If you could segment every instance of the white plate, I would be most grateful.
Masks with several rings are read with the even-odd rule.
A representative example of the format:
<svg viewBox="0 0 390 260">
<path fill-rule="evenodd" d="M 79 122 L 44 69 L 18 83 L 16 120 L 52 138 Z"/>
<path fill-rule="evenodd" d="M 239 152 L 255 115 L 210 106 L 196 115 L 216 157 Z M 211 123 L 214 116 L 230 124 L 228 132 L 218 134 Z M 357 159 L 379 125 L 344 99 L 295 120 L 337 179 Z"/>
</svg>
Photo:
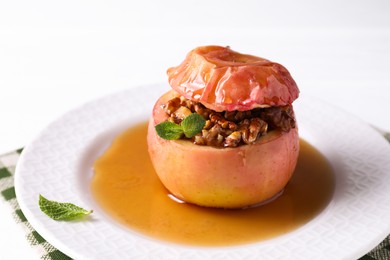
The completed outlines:
<svg viewBox="0 0 390 260">
<path fill-rule="evenodd" d="M 89 185 L 92 175 L 92 163 L 109 145 L 114 136 L 134 124 L 148 119 L 155 101 L 167 88 L 162 84 L 139 87 L 94 101 L 68 113 L 47 127 L 23 152 L 16 170 L 15 183 L 18 201 L 25 215 L 32 225 L 47 241 L 72 258 L 83 259 L 230 259 L 244 258 L 249 259 L 355 259 L 366 253 L 384 239 L 390 231 L 390 147 L 383 137 L 364 123 L 338 109 L 316 99 L 308 98 L 303 95 L 294 103 L 301 136 L 323 153 L 334 167 L 336 178 L 336 185 L 333 199 L 323 212 L 302 227 L 285 235 L 265 241 L 242 246 L 226 247 L 192 247 L 160 242 L 127 229 L 116 223 L 101 210 L 92 197 Z M 40 211 L 38 205 L 38 197 L 40 193 L 53 200 L 71 202 L 95 211 L 89 220 L 76 222 L 57 222 L 49 218 Z"/>
</svg>

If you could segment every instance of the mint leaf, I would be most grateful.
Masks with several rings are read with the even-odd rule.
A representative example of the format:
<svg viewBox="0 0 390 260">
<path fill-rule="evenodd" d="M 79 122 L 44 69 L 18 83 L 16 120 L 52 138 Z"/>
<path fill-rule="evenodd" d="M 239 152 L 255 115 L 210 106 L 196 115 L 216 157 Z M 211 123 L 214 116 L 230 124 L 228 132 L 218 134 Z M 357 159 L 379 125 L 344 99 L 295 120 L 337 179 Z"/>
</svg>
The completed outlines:
<svg viewBox="0 0 390 260">
<path fill-rule="evenodd" d="M 180 138 L 183 134 L 188 138 L 190 138 L 201 132 L 207 121 L 200 115 L 196 113 L 192 113 L 192 114 L 184 118 L 180 125 L 170 122 L 166 121 L 156 125 L 155 128 L 158 135 L 162 138 L 168 140 L 175 140 Z"/>
<path fill-rule="evenodd" d="M 89 211 L 70 203 L 63 203 L 49 200 L 45 198 L 41 195 L 39 195 L 39 206 L 42 212 L 43 212 L 51 218 L 55 220 L 64 220 L 66 221 L 78 219 L 84 216 L 91 214 L 93 211 L 91 210 Z"/>
<path fill-rule="evenodd" d="M 181 123 L 181 126 L 186 137 L 189 138 L 190 138 L 201 132 L 204 126 L 205 126 L 206 120 L 200 115 L 196 113 L 193 113 L 185 118 Z"/>
<path fill-rule="evenodd" d="M 161 123 L 156 125 L 155 128 L 158 135 L 162 138 L 168 140 L 174 140 L 178 139 L 182 136 L 183 132 L 182 127 L 172 122 L 163 122 Z"/>
</svg>

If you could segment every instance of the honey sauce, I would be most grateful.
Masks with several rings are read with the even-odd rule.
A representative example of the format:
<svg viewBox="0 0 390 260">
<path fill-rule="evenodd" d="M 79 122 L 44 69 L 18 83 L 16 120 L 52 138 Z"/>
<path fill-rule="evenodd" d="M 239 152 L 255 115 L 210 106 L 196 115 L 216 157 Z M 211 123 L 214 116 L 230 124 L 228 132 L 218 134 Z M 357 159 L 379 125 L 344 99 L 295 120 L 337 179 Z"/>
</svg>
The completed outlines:
<svg viewBox="0 0 390 260">
<path fill-rule="evenodd" d="M 117 137 L 103 155 L 95 161 L 94 166 L 95 173 L 91 185 L 92 192 L 97 202 L 108 215 L 126 227 L 147 236 L 164 241 L 190 245 L 213 246 L 221 246 L 236 245 L 264 240 L 279 236 L 298 228 L 313 219 L 324 209 L 331 199 L 334 188 L 334 178 L 332 170 L 325 158 L 312 146 L 304 140 L 300 140 L 300 153 L 297 166 L 293 177 L 285 188 L 283 194 L 275 200 L 265 205 L 253 208 L 233 210 L 206 208 L 175 201 L 159 180 L 155 173 L 149 158 L 146 141 L 147 124 L 143 123 L 129 129 Z"/>
</svg>

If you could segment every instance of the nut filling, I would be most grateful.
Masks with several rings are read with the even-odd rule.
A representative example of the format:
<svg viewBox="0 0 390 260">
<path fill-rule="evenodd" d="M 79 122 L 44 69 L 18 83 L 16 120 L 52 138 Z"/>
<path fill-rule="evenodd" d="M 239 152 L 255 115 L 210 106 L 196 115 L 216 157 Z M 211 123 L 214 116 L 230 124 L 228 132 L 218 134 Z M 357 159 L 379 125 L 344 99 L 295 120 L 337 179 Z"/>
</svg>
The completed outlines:
<svg viewBox="0 0 390 260">
<path fill-rule="evenodd" d="M 219 147 L 235 147 L 246 144 L 251 144 L 258 140 L 269 132 L 275 130 L 280 130 L 286 132 L 295 127 L 295 120 L 293 110 L 291 105 L 277 107 L 257 108 L 247 111 L 228 111 L 218 112 L 208 109 L 200 103 L 181 97 L 176 97 L 166 102 L 162 107 L 168 115 L 168 121 L 180 124 L 184 118 L 193 113 L 197 113 L 207 120 L 202 132 L 192 137 L 192 141 L 198 145 L 205 145 Z"/>
</svg>

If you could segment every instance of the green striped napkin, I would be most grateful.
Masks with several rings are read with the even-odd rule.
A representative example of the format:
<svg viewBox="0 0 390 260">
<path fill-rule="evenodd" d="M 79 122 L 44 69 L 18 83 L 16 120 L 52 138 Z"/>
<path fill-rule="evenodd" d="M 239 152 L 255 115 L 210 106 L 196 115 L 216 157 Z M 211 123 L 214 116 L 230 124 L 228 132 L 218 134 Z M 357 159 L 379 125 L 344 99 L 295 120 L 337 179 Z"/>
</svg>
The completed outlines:
<svg viewBox="0 0 390 260">
<path fill-rule="evenodd" d="M 56 260 L 71 259 L 68 256 L 61 252 L 50 244 L 34 230 L 23 214 L 16 199 L 14 184 L 14 174 L 17 161 L 22 150 L 21 149 L 0 156 L 0 201 L 3 201 L 9 205 L 10 210 L 10 214 L 12 214 L 15 220 L 16 224 L 21 225 L 25 232 L 26 238 L 32 247 L 36 249 L 41 257 L 41 259 L 51 259 Z M 360 260 L 390 260 L 390 234 L 386 239 L 370 252 L 359 259 Z M 390 142 L 390 133 L 384 134 L 385 138 Z"/>
<path fill-rule="evenodd" d="M 19 158 L 22 149 L 18 150 L 14 151 L 0 156 L 0 193 L 1 191 L 0 204 L 3 199 L 8 205 L 16 223 L 16 224 L 20 225 L 25 232 L 26 238 L 32 247 L 36 249 L 41 257 L 41 259 L 54 259 L 59 260 L 72 259 L 61 252 L 54 247 L 50 244 L 37 232 L 33 228 L 27 220 L 20 208 L 16 198 L 15 190 L 14 185 L 14 175 L 16 164 Z"/>
</svg>

